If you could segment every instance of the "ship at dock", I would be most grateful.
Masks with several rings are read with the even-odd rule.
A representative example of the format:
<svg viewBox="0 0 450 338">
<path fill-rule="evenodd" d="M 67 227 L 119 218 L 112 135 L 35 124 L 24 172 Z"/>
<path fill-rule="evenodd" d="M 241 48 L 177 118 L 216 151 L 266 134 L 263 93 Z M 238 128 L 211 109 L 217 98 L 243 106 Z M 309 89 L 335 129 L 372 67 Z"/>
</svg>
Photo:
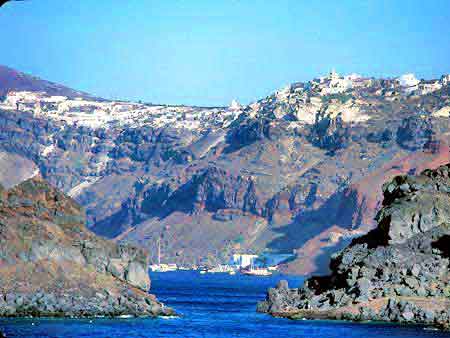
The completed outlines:
<svg viewBox="0 0 450 338">
<path fill-rule="evenodd" d="M 251 257 L 249 260 L 249 264 L 244 267 L 240 269 L 240 273 L 245 275 L 258 276 L 268 276 L 272 275 L 273 271 L 277 269 L 273 267 L 272 266 L 270 271 L 269 268 L 268 268 L 257 266 L 255 264 L 255 260 L 259 257 L 255 255 L 251 255 Z M 240 255 L 238 256 L 242 256 L 244 255 Z"/>
<path fill-rule="evenodd" d="M 241 274 L 255 276 L 268 276 L 272 275 L 273 272 L 266 268 L 251 268 L 249 269 L 245 269 L 240 271 Z"/>
<path fill-rule="evenodd" d="M 160 238 L 158 238 L 157 243 L 157 264 L 153 264 L 149 266 L 149 269 L 153 272 L 165 272 L 174 271 L 178 270 L 178 266 L 176 264 L 172 263 L 161 263 L 161 242 Z"/>
</svg>

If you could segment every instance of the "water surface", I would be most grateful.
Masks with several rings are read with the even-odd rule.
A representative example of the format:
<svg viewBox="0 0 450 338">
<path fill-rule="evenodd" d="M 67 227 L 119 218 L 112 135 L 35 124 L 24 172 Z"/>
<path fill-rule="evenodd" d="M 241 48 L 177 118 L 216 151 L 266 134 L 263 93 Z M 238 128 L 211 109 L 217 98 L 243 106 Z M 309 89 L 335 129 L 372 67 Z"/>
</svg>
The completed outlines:
<svg viewBox="0 0 450 338">
<path fill-rule="evenodd" d="M 450 333 L 428 330 L 420 326 L 403 326 L 388 324 L 364 324 L 328 321 L 297 321 L 275 318 L 255 312 L 256 302 L 264 298 L 267 288 L 274 285 L 281 279 L 288 279 L 291 286 L 299 286 L 302 282 L 301 278 L 280 276 L 264 277 L 218 274 L 208 274 L 202 275 L 196 272 L 184 271 L 182 272 L 152 273 L 152 293 L 184 315 L 180 318 L 164 319 L 100 319 L 88 320 L 46 319 L 0 319 L 0 329 L 5 331 L 8 337 L 96 337 L 100 338 L 111 337 L 253 337 L 261 338 L 268 337 L 318 337 L 322 338 L 373 337 L 405 338 L 426 337 L 450 337 Z"/>
</svg>

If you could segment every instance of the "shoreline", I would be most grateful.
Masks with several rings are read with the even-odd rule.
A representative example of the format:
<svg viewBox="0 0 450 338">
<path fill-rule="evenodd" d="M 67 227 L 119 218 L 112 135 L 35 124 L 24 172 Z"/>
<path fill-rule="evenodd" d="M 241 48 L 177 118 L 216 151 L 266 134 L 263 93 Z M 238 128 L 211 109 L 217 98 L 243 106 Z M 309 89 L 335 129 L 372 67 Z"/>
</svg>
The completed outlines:
<svg viewBox="0 0 450 338">
<path fill-rule="evenodd" d="M 297 321 L 312 321 L 333 323 L 360 324 L 375 324 L 410 327 L 420 327 L 424 329 L 429 329 L 439 331 L 450 331 L 450 327 L 444 323 L 409 322 L 405 321 L 388 321 L 376 319 L 355 319 L 345 318 L 345 313 L 337 314 L 330 311 L 319 313 L 321 311 L 314 311 L 305 310 L 301 311 L 295 311 L 283 313 L 265 313 L 275 318 L 282 318 Z"/>
</svg>

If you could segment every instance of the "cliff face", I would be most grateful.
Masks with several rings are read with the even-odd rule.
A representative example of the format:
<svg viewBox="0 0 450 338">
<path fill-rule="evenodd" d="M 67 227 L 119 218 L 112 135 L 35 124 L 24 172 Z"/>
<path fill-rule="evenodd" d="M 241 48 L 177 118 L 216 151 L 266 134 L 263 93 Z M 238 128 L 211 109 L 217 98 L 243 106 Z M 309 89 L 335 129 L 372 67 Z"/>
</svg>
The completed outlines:
<svg viewBox="0 0 450 338">
<path fill-rule="evenodd" d="M 127 315 L 146 316 L 172 313 L 170 309 L 166 308 L 147 292 L 150 287 L 150 280 L 147 272 L 148 256 L 140 249 L 126 245 L 117 245 L 109 241 L 97 237 L 86 228 L 84 212 L 77 203 L 49 185 L 41 178 L 33 177 L 8 190 L 0 187 L 0 316 L 92 316 L 103 315 L 110 316 Z"/>
<path fill-rule="evenodd" d="M 307 280 L 304 287 L 299 289 L 289 289 L 286 283 L 281 283 L 277 288 L 269 290 L 267 300 L 259 304 L 259 310 L 275 315 L 291 317 L 316 317 L 339 318 L 358 320 L 377 320 L 437 324 L 449 327 L 450 319 L 449 259 L 450 237 L 450 163 L 433 170 L 426 170 L 417 176 L 397 176 L 383 186 L 384 196 L 383 205 L 376 218 L 378 226 L 367 234 L 352 241 L 351 245 L 333 257 L 330 266 L 332 274 L 324 277 L 314 277 Z"/>
<path fill-rule="evenodd" d="M 199 107 L 156 105 L 95 99 L 80 95 L 81 99 L 70 99 L 75 94 L 51 92 L 38 84 L 26 88 L 12 87 L 1 81 L 0 86 L 18 91 L 8 93 L 0 104 L 0 149 L 27 158 L 27 164 L 17 164 L 23 170 L 34 165 L 48 182 L 73 198 L 86 209 L 88 227 L 98 234 L 123 242 L 133 242 L 155 253 L 157 238 L 165 238 L 162 249 L 164 260 L 180 264 L 205 263 L 209 260 L 226 261 L 228 253 L 237 251 L 294 254 L 294 258 L 282 269 L 295 273 L 326 272 L 330 254 L 348 245 L 351 239 L 373 229 L 375 212 L 381 202 L 381 183 L 394 176 L 436 167 L 448 161 L 449 115 L 450 98 L 448 83 L 429 94 L 406 94 L 395 80 L 365 79 L 342 93 L 322 94 L 320 84 L 313 82 L 294 84 L 244 107 Z"/>
</svg>

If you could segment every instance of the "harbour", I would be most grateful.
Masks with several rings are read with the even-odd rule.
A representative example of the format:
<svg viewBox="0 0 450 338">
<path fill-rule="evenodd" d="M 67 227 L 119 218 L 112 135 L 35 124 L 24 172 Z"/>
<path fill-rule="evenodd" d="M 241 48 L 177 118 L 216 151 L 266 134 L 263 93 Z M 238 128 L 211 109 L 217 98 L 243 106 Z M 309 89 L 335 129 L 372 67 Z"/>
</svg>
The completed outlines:
<svg viewBox="0 0 450 338">
<path fill-rule="evenodd" d="M 267 256 L 261 256 L 254 254 L 234 254 L 230 256 L 228 264 L 219 264 L 212 266 L 199 266 L 195 265 L 187 266 L 179 266 L 175 263 L 161 263 L 161 242 L 158 238 L 157 245 L 157 262 L 149 266 L 149 270 L 153 272 L 157 272 L 161 273 L 165 272 L 182 271 L 197 271 L 201 274 L 225 274 L 234 275 L 239 274 L 262 277 L 271 275 L 278 272 L 278 265 L 268 265 L 269 260 Z M 289 255 L 281 255 L 281 259 L 278 259 L 278 263 L 281 263 L 291 256 Z"/>
</svg>

